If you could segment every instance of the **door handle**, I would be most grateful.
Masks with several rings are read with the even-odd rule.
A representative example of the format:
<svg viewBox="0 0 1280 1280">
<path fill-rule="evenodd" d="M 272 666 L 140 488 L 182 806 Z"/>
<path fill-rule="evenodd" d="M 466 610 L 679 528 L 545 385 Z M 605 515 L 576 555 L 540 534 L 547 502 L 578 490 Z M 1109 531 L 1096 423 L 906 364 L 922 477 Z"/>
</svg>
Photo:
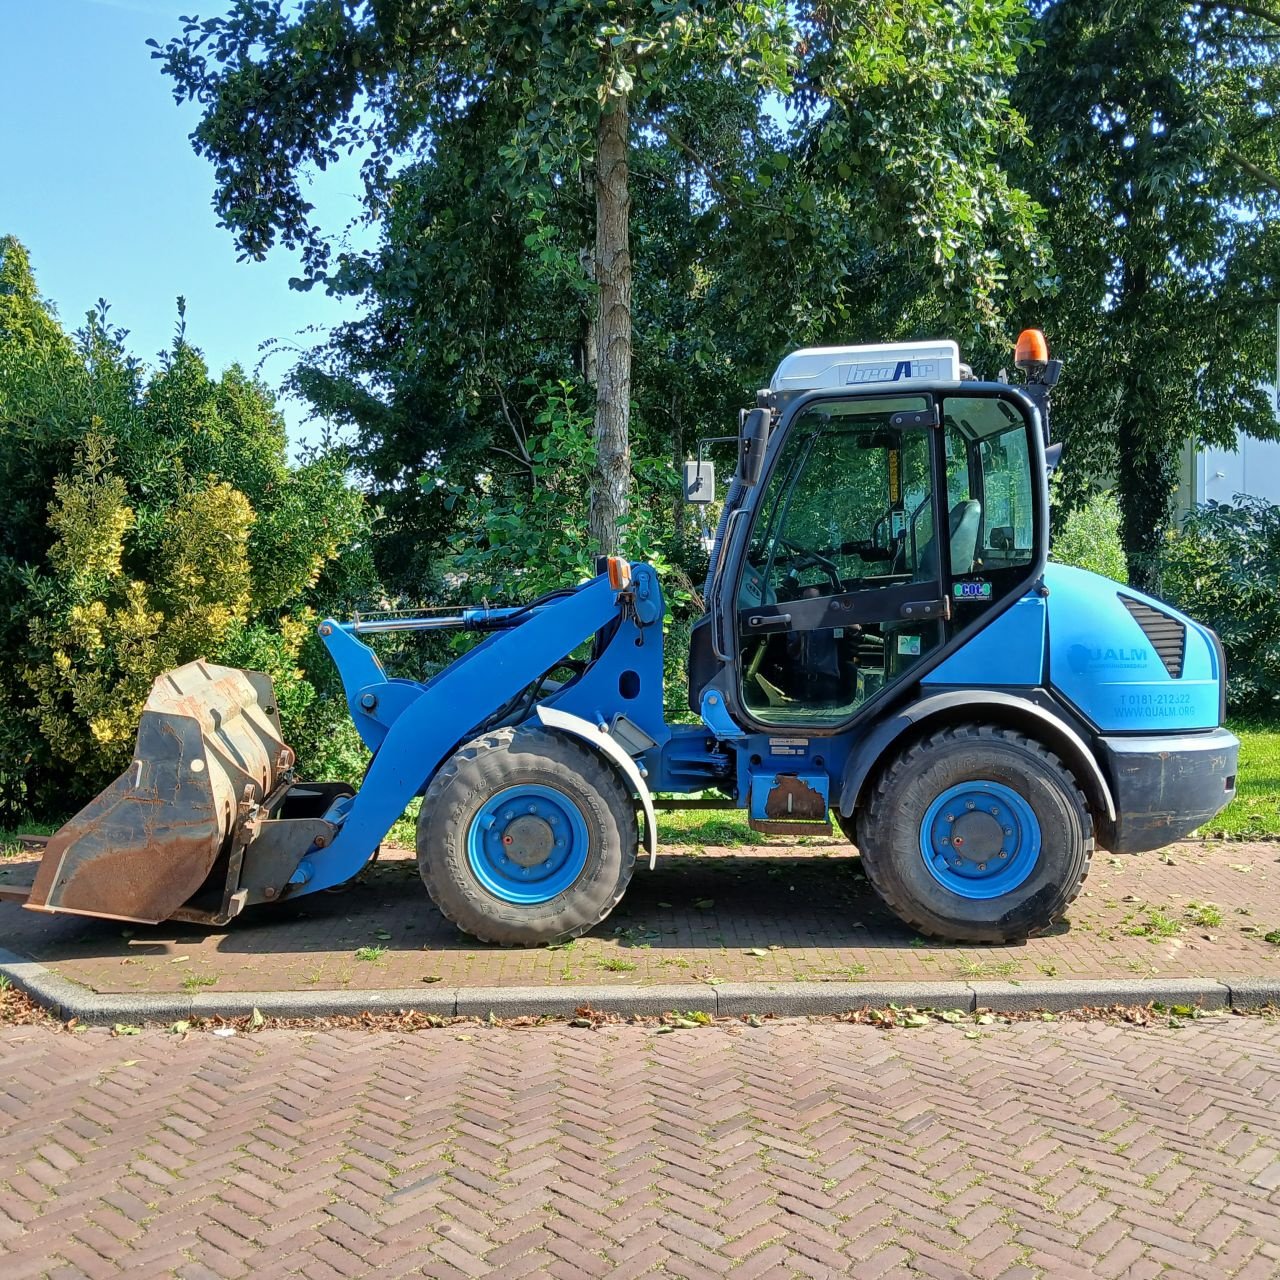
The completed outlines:
<svg viewBox="0 0 1280 1280">
<path fill-rule="evenodd" d="M 790 629 L 792 621 L 791 614 L 784 614 L 765 616 L 749 616 L 748 625 L 754 629 L 764 631 L 771 631 Z"/>
</svg>

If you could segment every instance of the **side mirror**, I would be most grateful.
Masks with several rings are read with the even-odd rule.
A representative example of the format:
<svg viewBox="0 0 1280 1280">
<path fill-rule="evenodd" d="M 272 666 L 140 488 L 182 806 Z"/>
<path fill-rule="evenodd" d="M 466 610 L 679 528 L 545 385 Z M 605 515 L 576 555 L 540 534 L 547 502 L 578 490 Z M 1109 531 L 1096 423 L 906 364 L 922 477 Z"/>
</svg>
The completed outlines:
<svg viewBox="0 0 1280 1280">
<path fill-rule="evenodd" d="M 714 464 L 707 459 L 697 461 L 687 461 L 683 465 L 684 502 L 696 504 L 709 504 L 715 499 L 715 481 Z"/>
<path fill-rule="evenodd" d="M 1045 458 L 1046 474 L 1052 475 L 1060 463 L 1063 447 L 1062 443 L 1055 443 L 1045 446 Z"/>
<path fill-rule="evenodd" d="M 750 487 L 758 484 L 763 473 L 766 447 L 768 442 L 771 410 L 757 407 L 746 414 L 741 425 L 739 437 L 739 455 L 737 478 L 744 484 Z"/>
</svg>

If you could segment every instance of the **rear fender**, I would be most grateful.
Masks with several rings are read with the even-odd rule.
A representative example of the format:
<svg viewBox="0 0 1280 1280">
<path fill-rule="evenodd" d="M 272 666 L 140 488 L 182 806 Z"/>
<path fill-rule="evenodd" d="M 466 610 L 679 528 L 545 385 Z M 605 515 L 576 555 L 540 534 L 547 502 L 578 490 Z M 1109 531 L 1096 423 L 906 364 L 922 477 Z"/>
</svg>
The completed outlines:
<svg viewBox="0 0 1280 1280">
<path fill-rule="evenodd" d="M 537 718 L 548 728 L 576 736 L 618 768 L 623 774 L 641 805 L 645 818 L 645 846 L 649 856 L 650 870 L 656 865 L 657 843 L 656 815 L 651 792 L 635 761 L 609 732 L 607 724 L 594 725 L 583 718 L 542 705 L 537 711 Z"/>
<path fill-rule="evenodd" d="M 1101 767 L 1084 739 L 1058 715 L 1025 697 L 998 690 L 975 688 L 933 693 L 884 720 L 849 756 L 841 781 L 839 810 L 848 819 L 857 809 L 871 775 L 904 736 L 963 721 L 997 723 L 1024 731 L 1057 754 L 1077 778 L 1097 819 L 1114 825 L 1116 814 L 1113 794 Z"/>
</svg>

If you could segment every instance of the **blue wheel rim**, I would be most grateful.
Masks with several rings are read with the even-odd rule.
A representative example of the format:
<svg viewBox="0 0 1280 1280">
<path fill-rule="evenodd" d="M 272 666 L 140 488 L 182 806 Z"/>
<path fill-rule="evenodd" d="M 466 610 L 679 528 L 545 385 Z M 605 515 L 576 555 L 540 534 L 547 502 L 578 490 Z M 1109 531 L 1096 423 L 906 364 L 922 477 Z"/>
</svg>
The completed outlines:
<svg viewBox="0 0 1280 1280">
<path fill-rule="evenodd" d="M 575 884 L 586 866 L 590 843 L 586 820 L 580 808 L 568 795 L 550 787 L 530 783 L 503 789 L 484 803 L 473 818 L 467 833 L 467 857 L 472 872 L 486 891 L 503 902 L 528 906 L 548 902 Z"/>
<path fill-rule="evenodd" d="M 920 826 L 919 843 L 923 862 L 935 880 L 957 896 L 975 901 L 1001 897 L 1024 883 L 1034 870 L 1041 852 L 1041 829 L 1037 817 L 1026 799 L 1004 784 L 991 781 L 970 781 L 947 788 L 930 805 Z"/>
</svg>

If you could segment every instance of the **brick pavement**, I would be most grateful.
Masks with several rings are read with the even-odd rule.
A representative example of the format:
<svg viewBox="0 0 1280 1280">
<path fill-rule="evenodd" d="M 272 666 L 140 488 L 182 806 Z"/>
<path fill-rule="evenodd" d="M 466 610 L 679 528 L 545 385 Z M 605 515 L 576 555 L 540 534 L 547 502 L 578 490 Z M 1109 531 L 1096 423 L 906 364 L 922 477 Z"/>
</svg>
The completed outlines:
<svg viewBox="0 0 1280 1280">
<path fill-rule="evenodd" d="M 444 1277 L 734 1276 L 995 1277 L 1267 1277 L 1280 1272 L 1280 1022 L 1224 1017 L 1169 1031 L 1084 1022 L 886 1032 L 848 1024 L 788 1022 L 660 1033 L 647 1026 L 511 1029 L 460 1025 L 423 1033 L 267 1030 L 253 1035 L 64 1033 L 39 1027 L 0 1027 L 0 1273 L 8 1280 L 173 1276 L 194 1280 L 295 1276 L 311 1280 L 415 1274 Z"/>
<path fill-rule="evenodd" d="M 1263 939 L 1280 925 L 1280 843 L 1184 843 L 1161 853 L 1129 857 L 1097 856 L 1084 892 L 1054 935 L 1009 948 L 927 945 L 888 914 L 862 877 L 849 845 L 811 840 L 789 854 L 776 843 L 754 849 L 665 851 L 655 871 L 640 867 L 619 909 L 590 936 L 562 949 L 507 950 L 476 944 L 441 919 L 422 888 L 411 853 L 393 848 L 365 878 L 340 892 L 319 894 L 285 907 L 255 909 L 222 931 L 168 924 L 146 927 L 36 914 L 0 901 L 0 943 L 99 991 L 403 989 L 434 979 L 448 986 L 651 984 L 691 981 L 890 980 L 1201 977 L 1225 979 L 1280 978 L 1280 947 Z M 3 861 L 0 876 L 17 883 L 33 874 L 32 864 Z"/>
</svg>

